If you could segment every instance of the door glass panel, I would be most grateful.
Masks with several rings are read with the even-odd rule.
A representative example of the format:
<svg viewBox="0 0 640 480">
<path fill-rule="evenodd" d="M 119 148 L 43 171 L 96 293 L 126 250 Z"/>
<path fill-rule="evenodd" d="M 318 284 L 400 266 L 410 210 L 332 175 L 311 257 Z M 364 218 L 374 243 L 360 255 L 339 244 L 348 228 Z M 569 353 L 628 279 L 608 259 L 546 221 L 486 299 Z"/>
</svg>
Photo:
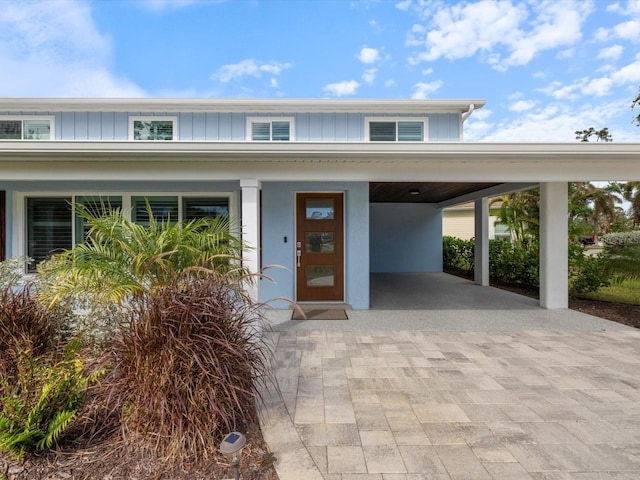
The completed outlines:
<svg viewBox="0 0 640 480">
<path fill-rule="evenodd" d="M 322 233 L 316 232 L 306 233 L 306 253 L 333 253 L 335 244 L 333 232 L 324 232 Z"/>
<path fill-rule="evenodd" d="M 306 199 L 306 220 L 311 220 L 334 219 L 334 203 L 333 199 Z"/>
<path fill-rule="evenodd" d="M 334 282 L 335 274 L 333 266 L 308 266 L 306 269 L 306 282 L 308 287 L 329 286 L 334 286 Z"/>
</svg>

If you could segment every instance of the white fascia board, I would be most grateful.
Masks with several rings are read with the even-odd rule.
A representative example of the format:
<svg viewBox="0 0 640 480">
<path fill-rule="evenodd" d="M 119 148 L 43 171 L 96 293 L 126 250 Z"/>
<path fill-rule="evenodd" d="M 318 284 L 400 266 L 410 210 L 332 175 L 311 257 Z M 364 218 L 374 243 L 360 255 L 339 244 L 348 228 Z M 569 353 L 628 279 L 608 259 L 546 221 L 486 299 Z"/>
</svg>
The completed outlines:
<svg viewBox="0 0 640 480">
<path fill-rule="evenodd" d="M 189 161 L 200 156 L 222 161 L 226 159 L 233 161 L 273 160 L 294 162 L 314 160 L 319 161 L 340 161 L 389 162 L 443 160 L 458 162 L 472 162 L 476 160 L 524 164 L 529 161 L 547 161 L 551 159 L 585 162 L 606 162 L 607 158 L 626 159 L 633 160 L 640 165 L 640 143 L 493 143 L 417 142 L 244 142 L 126 141 L 0 141 L 0 159 L 10 157 L 47 159 L 65 155 L 72 160 L 74 153 L 85 158 L 93 156 L 108 156 L 115 162 L 120 154 L 123 160 L 128 160 L 133 156 L 138 156 L 142 159 L 149 154 L 159 157 L 175 157 L 175 161 Z"/>
<path fill-rule="evenodd" d="M 149 98 L 135 99 L 95 98 L 0 98 L 0 111 L 35 112 L 64 112 L 71 111 L 94 112 L 183 112 L 188 113 L 199 112 L 266 113 L 385 113 L 466 113 L 472 103 L 477 110 L 486 104 L 486 99 L 425 100 L 407 99 L 401 100 L 379 99 L 338 100 L 330 99 L 153 99 Z"/>
</svg>

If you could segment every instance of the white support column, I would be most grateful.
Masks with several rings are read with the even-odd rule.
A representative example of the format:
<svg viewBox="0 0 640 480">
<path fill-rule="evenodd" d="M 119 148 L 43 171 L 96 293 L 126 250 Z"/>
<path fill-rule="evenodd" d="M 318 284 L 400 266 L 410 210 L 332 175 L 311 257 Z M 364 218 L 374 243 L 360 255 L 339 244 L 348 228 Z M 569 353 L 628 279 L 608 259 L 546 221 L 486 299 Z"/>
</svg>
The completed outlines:
<svg viewBox="0 0 640 480">
<path fill-rule="evenodd" d="M 540 306 L 549 309 L 568 309 L 568 184 L 564 182 L 548 182 L 540 184 Z"/>
<path fill-rule="evenodd" d="M 255 179 L 240 179 L 240 185 L 242 193 L 241 210 L 241 224 L 243 241 L 250 249 L 243 252 L 243 265 L 248 268 L 251 273 L 257 273 L 260 268 L 259 260 L 260 242 L 260 192 L 261 184 L 259 180 Z M 255 284 L 247 286 L 247 290 L 252 299 L 259 301 L 259 283 L 256 279 Z"/>
<path fill-rule="evenodd" d="M 489 286 L 489 234 L 488 230 L 489 214 L 489 205 L 487 197 L 475 201 L 475 235 L 474 258 L 475 261 L 474 276 L 475 283 L 482 286 Z"/>
</svg>

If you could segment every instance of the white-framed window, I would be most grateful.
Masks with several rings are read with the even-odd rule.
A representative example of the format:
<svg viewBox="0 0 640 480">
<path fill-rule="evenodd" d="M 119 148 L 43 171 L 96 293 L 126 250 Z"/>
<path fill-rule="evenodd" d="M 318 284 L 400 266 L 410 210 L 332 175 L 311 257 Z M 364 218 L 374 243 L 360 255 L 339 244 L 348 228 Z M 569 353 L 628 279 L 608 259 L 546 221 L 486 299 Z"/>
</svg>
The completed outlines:
<svg viewBox="0 0 640 480">
<path fill-rule="evenodd" d="M 402 118 L 384 117 L 369 117 L 365 119 L 365 137 L 367 141 L 376 142 L 423 142 L 427 140 L 428 134 L 428 118 L 424 117 L 406 117 Z"/>
<path fill-rule="evenodd" d="M 247 139 L 251 141 L 294 141 L 294 117 L 247 117 Z"/>
<path fill-rule="evenodd" d="M 129 140 L 142 141 L 169 141 L 177 139 L 177 117 L 163 116 L 157 116 L 139 117 L 133 116 L 129 118 Z"/>
<path fill-rule="evenodd" d="M 74 212 L 75 205 L 82 204 L 93 212 L 100 213 L 109 208 L 119 208 L 128 213 L 131 220 L 143 224 L 148 224 L 149 218 L 146 206 L 148 202 L 152 212 L 157 221 L 189 221 L 200 218 L 212 218 L 223 216 L 230 218 L 233 226 L 237 217 L 236 194 L 231 192 L 183 193 L 166 192 L 79 194 L 54 192 L 50 193 L 33 193 L 19 192 L 14 194 L 14 200 L 17 207 L 13 222 L 13 250 L 16 256 L 26 255 L 34 259 L 33 265 L 28 266 L 28 273 L 34 272 L 37 264 L 59 251 L 72 248 L 76 244 L 84 241 L 89 229 L 82 218 Z"/>
<path fill-rule="evenodd" d="M 54 126 L 54 116 L 0 116 L 0 140 L 50 140 L 53 138 Z"/>
</svg>

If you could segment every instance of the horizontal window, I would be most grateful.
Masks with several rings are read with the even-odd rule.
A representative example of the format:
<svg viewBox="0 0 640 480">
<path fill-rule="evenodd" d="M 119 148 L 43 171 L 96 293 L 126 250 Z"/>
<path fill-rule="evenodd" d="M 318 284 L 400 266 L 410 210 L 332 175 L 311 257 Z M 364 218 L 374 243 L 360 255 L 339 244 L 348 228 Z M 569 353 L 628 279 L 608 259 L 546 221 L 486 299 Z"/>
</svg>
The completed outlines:
<svg viewBox="0 0 640 480">
<path fill-rule="evenodd" d="M 122 195 L 94 196 L 70 196 L 27 197 L 25 202 L 26 214 L 25 234 L 26 238 L 26 254 L 35 260 L 29 267 L 29 272 L 35 272 L 36 265 L 58 252 L 71 248 L 76 244 L 85 241 L 90 229 L 83 218 L 77 214 L 74 215 L 72 205 L 83 205 L 92 215 L 99 216 L 114 208 L 122 209 L 124 204 L 131 205 L 130 220 L 148 226 L 150 218 L 149 209 L 154 219 L 159 222 L 168 221 L 173 222 L 188 221 L 203 218 L 229 217 L 230 207 L 230 196 L 193 196 L 169 195 L 136 196 Z"/>
<path fill-rule="evenodd" d="M 130 117 L 130 133 L 129 137 L 131 140 L 144 141 L 170 141 L 175 139 L 176 123 L 176 118 L 172 117 Z"/>
<path fill-rule="evenodd" d="M 275 118 L 271 119 L 267 117 L 255 117 L 253 118 L 248 118 L 247 123 L 248 138 L 253 141 L 289 141 L 293 140 L 293 118 Z"/>
<path fill-rule="evenodd" d="M 53 128 L 53 117 L 44 118 L 40 117 L 0 117 L 0 140 L 50 140 L 52 137 L 51 133 Z"/>
<path fill-rule="evenodd" d="M 376 119 L 371 118 L 366 120 L 366 125 L 367 137 L 369 141 L 382 142 L 420 142 L 425 141 L 425 131 L 426 119 L 388 119 L 384 118 Z"/>
</svg>

